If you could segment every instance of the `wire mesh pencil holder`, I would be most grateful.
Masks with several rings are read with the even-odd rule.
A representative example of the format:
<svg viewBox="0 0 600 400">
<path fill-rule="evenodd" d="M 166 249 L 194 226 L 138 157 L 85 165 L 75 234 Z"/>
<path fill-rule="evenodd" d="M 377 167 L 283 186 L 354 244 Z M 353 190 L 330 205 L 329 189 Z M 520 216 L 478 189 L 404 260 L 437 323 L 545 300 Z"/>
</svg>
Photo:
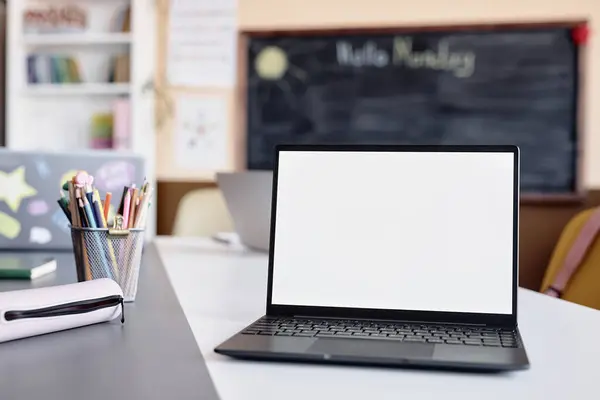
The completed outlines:
<svg viewBox="0 0 600 400">
<path fill-rule="evenodd" d="M 102 278 L 109 278 L 115 280 L 123 290 L 124 302 L 134 302 L 137 292 L 139 272 L 145 235 L 144 229 L 117 230 L 113 229 L 71 227 L 71 233 L 73 244 L 74 254 L 77 271 L 78 282 Z"/>
</svg>

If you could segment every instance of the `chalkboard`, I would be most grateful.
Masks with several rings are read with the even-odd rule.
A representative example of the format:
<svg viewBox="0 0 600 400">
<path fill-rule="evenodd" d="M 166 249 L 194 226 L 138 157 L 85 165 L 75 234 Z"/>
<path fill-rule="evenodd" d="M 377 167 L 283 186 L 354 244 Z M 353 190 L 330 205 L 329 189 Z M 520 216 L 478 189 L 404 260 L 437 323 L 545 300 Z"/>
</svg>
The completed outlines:
<svg viewBox="0 0 600 400">
<path fill-rule="evenodd" d="M 63 250 L 72 249 L 72 242 L 68 220 L 57 203 L 61 186 L 79 170 L 85 170 L 94 177 L 94 183 L 103 197 L 106 192 L 113 192 L 113 204 L 117 201 L 125 185 L 129 186 L 132 182 L 141 185 L 145 174 L 145 167 L 143 157 L 111 151 L 50 152 L 24 151 L 15 151 L 0 147 L 0 250 Z M 115 211 L 112 206 L 108 213 L 111 221 Z"/>
<path fill-rule="evenodd" d="M 284 32 L 246 34 L 242 49 L 246 62 L 245 73 L 247 169 L 271 169 L 273 165 L 273 148 L 277 143 L 404 144 L 515 144 L 521 148 L 521 190 L 523 194 L 568 196 L 578 191 L 579 155 L 578 109 L 579 61 L 580 47 L 574 37 L 572 24 L 554 26 L 505 26 L 420 30 Z"/>
</svg>

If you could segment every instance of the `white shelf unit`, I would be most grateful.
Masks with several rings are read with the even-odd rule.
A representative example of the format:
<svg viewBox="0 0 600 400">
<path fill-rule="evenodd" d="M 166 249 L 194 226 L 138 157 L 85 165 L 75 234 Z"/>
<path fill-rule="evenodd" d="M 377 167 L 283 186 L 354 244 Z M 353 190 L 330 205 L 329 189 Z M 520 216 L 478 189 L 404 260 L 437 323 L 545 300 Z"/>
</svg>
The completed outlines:
<svg viewBox="0 0 600 400">
<path fill-rule="evenodd" d="M 82 83 L 80 84 L 75 83 L 71 84 L 41 84 L 29 85 L 25 90 L 25 95 L 34 96 L 38 95 L 51 96 L 103 96 L 129 95 L 131 91 L 131 87 L 130 84 L 124 83 Z"/>
<path fill-rule="evenodd" d="M 130 151 L 145 157 L 146 177 L 156 185 L 156 147 L 154 115 L 154 96 L 153 85 L 156 54 L 156 5 L 154 0 L 7 0 L 6 135 L 6 147 L 19 150 L 70 151 L 86 150 L 90 148 L 91 119 L 94 114 L 112 112 L 114 101 L 120 98 L 128 98 L 130 102 Z M 52 33 L 25 32 L 22 13 L 29 7 L 72 4 L 79 6 L 87 11 L 87 26 L 84 32 Z M 27 57 L 31 54 L 47 54 L 68 56 L 76 58 L 83 83 L 56 84 L 52 83 L 28 84 Z M 130 59 L 130 81 L 126 83 L 107 83 L 112 56 L 128 52 Z M 114 32 L 113 19 L 118 10 L 128 5 L 131 7 L 131 32 Z M 148 238 L 154 237 L 156 232 L 156 197 L 151 201 L 154 205 L 152 214 L 148 221 Z"/>
<path fill-rule="evenodd" d="M 22 39 L 23 46 L 77 46 L 98 45 L 131 44 L 132 36 L 128 33 L 109 33 L 80 33 L 73 33 L 39 34 L 23 34 Z"/>
</svg>

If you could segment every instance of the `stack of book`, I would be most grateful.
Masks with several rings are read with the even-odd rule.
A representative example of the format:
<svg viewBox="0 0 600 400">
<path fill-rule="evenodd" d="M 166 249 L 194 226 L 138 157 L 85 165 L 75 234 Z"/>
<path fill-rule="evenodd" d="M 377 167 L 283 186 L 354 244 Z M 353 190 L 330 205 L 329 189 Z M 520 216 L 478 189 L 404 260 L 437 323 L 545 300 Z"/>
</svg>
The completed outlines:
<svg viewBox="0 0 600 400">
<path fill-rule="evenodd" d="M 30 84 L 45 83 L 81 83 L 81 78 L 78 64 L 74 58 L 66 56 L 40 55 L 29 55 L 27 58 L 27 67 L 28 81 Z"/>
</svg>

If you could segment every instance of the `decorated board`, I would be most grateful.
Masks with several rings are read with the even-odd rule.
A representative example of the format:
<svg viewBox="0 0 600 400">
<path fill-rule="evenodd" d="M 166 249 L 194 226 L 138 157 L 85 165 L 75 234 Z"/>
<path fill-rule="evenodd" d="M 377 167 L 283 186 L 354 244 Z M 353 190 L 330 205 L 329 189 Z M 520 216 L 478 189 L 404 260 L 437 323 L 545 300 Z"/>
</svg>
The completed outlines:
<svg viewBox="0 0 600 400">
<path fill-rule="evenodd" d="M 270 170 L 273 166 L 274 146 L 280 143 L 316 144 L 321 143 L 348 144 L 412 144 L 449 145 L 514 144 L 521 148 L 521 192 L 528 197 L 559 198 L 577 196 L 582 189 L 580 175 L 582 147 L 580 100 L 580 53 L 585 44 L 586 25 L 577 22 L 516 26 L 495 26 L 307 31 L 251 32 L 243 35 L 241 55 L 244 60 L 247 148 L 247 168 Z"/>
<path fill-rule="evenodd" d="M 120 196 L 124 186 L 128 186 L 135 182 L 142 182 L 144 178 L 144 163 L 142 157 L 110 151 L 79 152 L 75 154 L 64 152 L 29 152 L 0 149 L 0 249 L 16 250 L 21 249 L 34 249 L 55 250 L 70 249 L 72 245 L 68 220 L 57 203 L 62 184 L 69 179 L 79 170 L 85 170 L 95 178 L 95 185 L 103 196 L 105 192 L 112 192 L 114 196 Z M 114 215 L 114 209 L 109 212 Z"/>
</svg>

